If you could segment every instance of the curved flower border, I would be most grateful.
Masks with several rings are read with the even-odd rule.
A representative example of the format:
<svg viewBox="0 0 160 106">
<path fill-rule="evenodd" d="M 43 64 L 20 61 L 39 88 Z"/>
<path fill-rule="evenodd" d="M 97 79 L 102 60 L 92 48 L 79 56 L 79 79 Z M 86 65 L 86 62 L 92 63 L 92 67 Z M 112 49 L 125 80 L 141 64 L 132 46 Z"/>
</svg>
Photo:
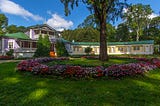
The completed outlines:
<svg viewBox="0 0 160 106">
<path fill-rule="evenodd" d="M 138 58 L 136 59 L 140 62 L 134 63 L 125 64 L 117 65 L 119 64 L 112 65 L 106 68 L 102 66 L 92 67 L 73 66 L 71 65 L 57 65 L 49 66 L 42 64 L 44 63 L 57 60 L 69 60 L 69 58 L 35 58 L 37 59 L 27 60 L 21 61 L 17 66 L 17 70 L 22 71 L 29 71 L 36 75 L 41 74 L 45 75 L 43 74 L 58 76 L 68 77 L 83 78 L 94 78 L 106 76 L 108 77 L 119 78 L 127 76 L 132 76 L 136 75 L 143 74 L 146 72 L 153 70 L 157 68 L 160 68 L 160 60 L 156 58 L 149 59 L 143 58 Z"/>
</svg>

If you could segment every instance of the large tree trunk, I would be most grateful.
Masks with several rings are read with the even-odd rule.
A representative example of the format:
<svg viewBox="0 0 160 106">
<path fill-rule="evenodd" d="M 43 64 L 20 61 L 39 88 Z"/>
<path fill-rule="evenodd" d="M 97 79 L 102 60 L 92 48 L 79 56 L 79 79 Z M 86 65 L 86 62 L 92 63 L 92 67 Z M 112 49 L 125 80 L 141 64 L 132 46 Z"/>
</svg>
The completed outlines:
<svg viewBox="0 0 160 106">
<path fill-rule="evenodd" d="M 93 5 L 95 13 L 95 17 L 98 19 L 99 23 L 98 23 L 100 26 L 100 51 L 99 60 L 102 61 L 108 61 L 109 59 L 107 51 L 107 47 L 106 32 L 106 23 L 107 13 L 106 15 L 107 7 L 106 9 L 107 5 L 106 7 L 107 3 L 106 5 L 106 0 L 105 0 L 101 2 L 100 1 L 101 8 L 99 9 L 96 4 Z"/>
<path fill-rule="evenodd" d="M 100 52 L 99 59 L 102 61 L 108 61 L 109 59 L 107 51 L 107 46 L 106 33 L 106 20 L 105 16 L 103 17 L 102 15 L 102 19 L 100 21 Z"/>
</svg>

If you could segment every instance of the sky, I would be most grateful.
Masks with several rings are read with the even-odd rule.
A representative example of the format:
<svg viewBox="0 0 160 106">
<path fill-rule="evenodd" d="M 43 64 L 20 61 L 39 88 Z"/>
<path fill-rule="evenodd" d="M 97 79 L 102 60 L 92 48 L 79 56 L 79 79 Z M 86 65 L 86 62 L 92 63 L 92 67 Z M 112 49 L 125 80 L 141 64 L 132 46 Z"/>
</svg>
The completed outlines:
<svg viewBox="0 0 160 106">
<path fill-rule="evenodd" d="M 65 29 L 74 29 L 80 24 L 84 21 L 84 20 L 90 13 L 89 11 L 83 3 L 80 3 L 79 6 L 74 8 L 69 16 L 65 16 L 64 7 L 60 0 L 0 0 L 0 14 L 2 13 L 6 15 L 7 16 L 9 25 L 13 25 L 12 24 L 19 26 L 26 26 L 26 27 L 34 25 L 46 23 L 55 29 L 59 31 L 61 31 Z M 153 17 L 158 16 L 160 12 L 160 0 L 128 0 L 128 3 L 137 4 L 137 3 L 141 3 L 145 5 L 150 5 L 152 9 L 155 12 L 150 16 Z M 122 21 L 120 20 L 114 24 L 113 25 L 115 26 Z"/>
</svg>

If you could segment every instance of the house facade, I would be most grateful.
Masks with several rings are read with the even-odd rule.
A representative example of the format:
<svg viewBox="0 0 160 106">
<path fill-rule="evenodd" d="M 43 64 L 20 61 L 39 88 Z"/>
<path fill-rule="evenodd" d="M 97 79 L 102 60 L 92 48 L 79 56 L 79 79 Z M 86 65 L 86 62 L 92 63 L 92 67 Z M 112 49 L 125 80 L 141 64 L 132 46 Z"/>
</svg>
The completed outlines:
<svg viewBox="0 0 160 106">
<path fill-rule="evenodd" d="M 55 44 L 57 40 L 60 40 L 64 42 L 67 50 L 70 55 L 85 55 L 85 48 L 87 47 L 91 47 L 92 49 L 92 54 L 98 55 L 99 53 L 99 43 L 97 42 L 70 42 L 60 37 L 60 32 L 59 32 L 52 28 L 49 25 L 45 24 L 42 25 L 37 25 L 28 27 L 27 31 L 25 33 L 19 32 L 21 33 L 6 34 L 2 36 L 0 36 L 0 55 L 5 55 L 8 50 L 13 49 L 14 51 L 14 57 L 18 58 L 21 57 L 32 57 L 34 54 L 37 48 L 37 42 L 40 34 L 43 37 L 48 35 L 51 43 L 51 50 L 55 52 L 56 52 Z M 154 41 L 152 40 L 147 40 L 149 41 L 144 41 L 126 42 L 110 42 L 107 44 L 108 48 L 108 54 L 114 55 L 121 54 L 153 54 L 154 50 Z"/>
<path fill-rule="evenodd" d="M 111 55 L 128 54 L 153 54 L 154 50 L 154 40 L 148 40 L 144 41 L 124 42 L 110 42 L 107 44 L 108 48 L 107 47 L 108 51 L 108 54 Z M 73 51 L 69 54 L 74 55 L 83 55 L 87 54 L 85 52 L 85 48 L 90 47 L 92 48 L 92 52 L 90 53 L 97 55 L 99 54 L 99 43 L 97 42 L 75 42 L 73 43 L 72 43 L 71 47 L 71 51 Z"/>
<path fill-rule="evenodd" d="M 44 25 L 37 25 L 28 27 L 26 32 L 24 33 L 21 32 L 19 33 L 6 34 L 2 36 L 0 36 L 0 55 L 5 55 L 7 51 L 10 51 L 8 50 L 13 49 L 14 51 L 14 57 L 18 58 L 21 57 L 33 57 L 34 54 L 37 48 L 37 42 L 40 35 L 42 35 L 42 37 L 46 36 L 50 36 L 49 37 L 51 44 L 51 49 L 53 49 L 54 51 L 56 40 L 59 39 L 59 32 L 58 32 L 52 28 L 48 25 L 46 24 L 42 24 Z"/>
</svg>

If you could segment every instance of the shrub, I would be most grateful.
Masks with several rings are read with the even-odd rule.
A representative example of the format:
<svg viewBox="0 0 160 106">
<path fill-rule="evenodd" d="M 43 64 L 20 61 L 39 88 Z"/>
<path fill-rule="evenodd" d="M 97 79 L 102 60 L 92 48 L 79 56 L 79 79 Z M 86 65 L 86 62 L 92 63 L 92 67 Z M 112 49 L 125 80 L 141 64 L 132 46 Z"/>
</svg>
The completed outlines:
<svg viewBox="0 0 160 106">
<path fill-rule="evenodd" d="M 91 53 L 92 49 L 91 47 L 87 47 L 86 49 L 85 47 L 85 53 L 88 55 Z"/>
<path fill-rule="evenodd" d="M 45 57 L 49 56 L 47 57 L 51 56 L 49 55 L 50 51 L 50 47 L 51 43 L 50 43 L 48 35 L 45 35 L 44 39 L 41 34 L 39 38 L 39 40 L 38 38 L 36 53 L 35 51 L 34 57 L 44 57 L 47 56 Z"/>
<path fill-rule="evenodd" d="M 57 56 L 61 57 L 62 56 L 68 56 L 69 55 L 66 49 L 65 45 L 63 41 L 57 40 L 56 43 L 56 48 Z"/>
<path fill-rule="evenodd" d="M 15 50 L 11 49 L 7 52 L 6 51 L 6 55 L 9 56 L 13 56 L 14 51 Z"/>
</svg>

